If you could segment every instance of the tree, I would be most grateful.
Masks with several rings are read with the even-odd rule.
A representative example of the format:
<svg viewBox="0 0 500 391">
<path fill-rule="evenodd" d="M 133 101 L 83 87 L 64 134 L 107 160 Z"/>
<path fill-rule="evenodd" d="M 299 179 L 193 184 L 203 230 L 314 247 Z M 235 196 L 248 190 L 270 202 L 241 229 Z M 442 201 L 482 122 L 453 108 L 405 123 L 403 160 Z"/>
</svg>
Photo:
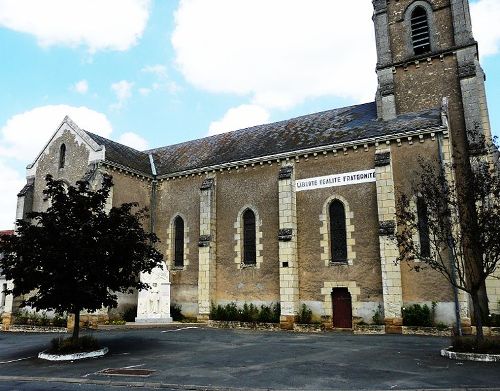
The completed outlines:
<svg viewBox="0 0 500 391">
<path fill-rule="evenodd" d="M 452 286 L 469 294 L 472 300 L 477 330 L 476 341 L 478 345 L 483 339 L 483 332 L 482 328 L 484 315 L 481 311 L 480 294 L 488 277 L 493 276 L 500 262 L 500 180 L 497 169 L 486 161 L 478 158 L 473 162 L 471 180 L 468 184 L 470 193 L 473 197 L 475 205 L 474 215 L 468 215 L 468 221 L 473 218 L 472 224 L 464 224 L 460 220 L 460 200 L 453 186 L 446 179 L 445 168 L 420 161 L 421 171 L 412 187 L 413 197 L 403 194 L 398 197 L 397 206 L 398 229 L 395 235 L 400 251 L 399 261 L 409 261 L 413 269 L 418 271 L 424 265 L 436 270 L 444 276 Z M 419 259 L 420 263 L 410 262 Z"/>
<path fill-rule="evenodd" d="M 75 186 L 68 186 L 48 175 L 44 195 L 50 203 L 46 212 L 35 212 L 28 214 L 28 219 L 17 221 L 16 235 L 2 238 L 0 249 L 5 255 L 0 264 L 7 279 L 13 281 L 15 287 L 7 292 L 17 296 L 24 296 L 21 306 L 30 306 L 38 310 L 53 310 L 57 313 L 69 312 L 75 315 L 74 339 L 78 339 L 80 313 L 83 309 L 93 312 L 103 307 L 117 307 L 117 292 L 130 293 L 135 289 L 148 289 L 148 285 L 139 281 L 137 276 L 142 272 L 148 272 L 162 264 L 163 257 L 153 246 L 158 240 L 155 234 L 145 232 L 140 222 L 145 216 L 146 210 L 132 211 L 139 206 L 135 203 L 126 203 L 118 207 L 112 207 L 108 214 L 105 209 L 110 189 L 113 184 L 110 176 L 104 176 L 100 189 L 92 191 L 87 181 L 78 181 Z"/>
</svg>

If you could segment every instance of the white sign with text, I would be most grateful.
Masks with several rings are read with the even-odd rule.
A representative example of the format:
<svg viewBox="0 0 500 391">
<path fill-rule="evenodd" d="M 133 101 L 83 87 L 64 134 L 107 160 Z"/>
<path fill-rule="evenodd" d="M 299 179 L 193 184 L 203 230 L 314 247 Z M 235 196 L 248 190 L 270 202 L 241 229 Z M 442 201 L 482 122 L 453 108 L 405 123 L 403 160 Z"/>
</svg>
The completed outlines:
<svg viewBox="0 0 500 391">
<path fill-rule="evenodd" d="M 372 182 L 376 181 L 375 169 L 368 170 L 360 171 L 324 176 L 298 180 L 296 180 L 296 192 L 301 191 L 332 187 L 349 185 Z"/>
</svg>

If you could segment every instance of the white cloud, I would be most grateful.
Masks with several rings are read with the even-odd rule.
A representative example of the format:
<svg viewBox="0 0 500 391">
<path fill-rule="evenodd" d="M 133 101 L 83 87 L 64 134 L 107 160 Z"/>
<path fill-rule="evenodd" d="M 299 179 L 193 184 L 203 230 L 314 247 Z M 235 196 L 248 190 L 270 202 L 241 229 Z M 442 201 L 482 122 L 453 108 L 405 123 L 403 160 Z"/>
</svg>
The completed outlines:
<svg viewBox="0 0 500 391">
<path fill-rule="evenodd" d="M 79 80 L 73 87 L 73 89 L 78 93 L 82 94 L 86 94 L 87 93 L 89 88 L 88 83 L 86 80 Z"/>
<path fill-rule="evenodd" d="M 73 47 L 86 46 L 91 53 L 101 50 L 113 50 L 124 51 L 135 45 L 142 35 L 148 21 L 150 9 L 150 0 L 49 0 L 0 0 L 0 26 L 35 36 L 39 44 L 44 47 L 55 45 L 61 45 Z"/>
<path fill-rule="evenodd" d="M 148 149 L 148 141 L 143 138 L 135 133 L 131 132 L 126 132 L 119 137 L 118 142 L 122 144 L 126 145 L 140 151 L 143 151 Z"/>
<path fill-rule="evenodd" d="M 112 84 L 111 88 L 114 92 L 118 101 L 118 102 L 110 106 L 115 109 L 121 109 L 125 103 L 132 95 L 132 91 L 133 83 L 129 82 L 125 80 L 120 81 Z"/>
<path fill-rule="evenodd" d="M 85 107 L 76 107 L 65 105 L 49 105 L 40 107 L 12 116 L 0 130 L 0 158 L 5 158 L 14 159 L 27 164 L 33 161 L 57 128 L 67 114 L 82 128 L 107 137 L 112 133 L 112 126 L 105 115 Z"/>
<path fill-rule="evenodd" d="M 2 190 L 0 193 L 0 230 L 13 229 L 16 216 L 17 194 L 25 184 L 25 180 L 19 172 L 9 166 L 0 158 L 0 183 L 2 183 Z"/>
<path fill-rule="evenodd" d="M 211 0 L 181 0 L 175 15 L 175 28 L 172 38 L 178 68 L 189 82 L 198 87 L 215 93 L 230 93 L 250 96 L 253 103 L 268 108 L 288 108 L 308 98 L 324 96 L 346 97 L 361 101 L 373 100 L 376 88 L 376 78 L 374 70 L 376 56 L 373 24 L 371 20 L 373 9 L 370 1 L 355 1 L 341 2 L 329 0 Z"/>
<path fill-rule="evenodd" d="M 500 50 L 500 25 L 498 22 L 500 19 L 500 1 L 496 0 L 479 0 L 479 1 L 470 5 L 473 29 L 475 38 L 479 43 L 479 49 L 482 57 L 498 54 Z"/>
<path fill-rule="evenodd" d="M 142 72 L 155 74 L 156 75 L 160 77 L 167 77 L 167 71 L 166 66 L 159 64 L 155 64 L 157 65 L 152 65 L 146 66 L 141 69 Z"/>
<path fill-rule="evenodd" d="M 270 116 L 269 112 L 260 106 L 254 105 L 241 105 L 237 107 L 229 109 L 225 114 L 222 119 L 212 122 L 209 126 L 209 135 L 213 135 L 244 128 L 269 122 Z"/>
<path fill-rule="evenodd" d="M 143 96 L 147 96 L 151 93 L 151 89 L 149 88 L 139 88 L 139 93 Z"/>
</svg>

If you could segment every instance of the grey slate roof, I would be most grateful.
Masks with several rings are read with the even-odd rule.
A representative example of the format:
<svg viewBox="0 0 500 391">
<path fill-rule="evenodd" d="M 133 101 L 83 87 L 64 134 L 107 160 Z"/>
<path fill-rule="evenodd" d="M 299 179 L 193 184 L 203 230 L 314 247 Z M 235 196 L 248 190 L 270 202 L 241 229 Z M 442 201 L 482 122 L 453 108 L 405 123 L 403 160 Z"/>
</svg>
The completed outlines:
<svg viewBox="0 0 500 391">
<path fill-rule="evenodd" d="M 151 175 L 148 153 L 153 155 L 157 171 L 159 176 L 232 162 L 318 147 L 370 138 L 381 138 L 387 136 L 441 125 L 441 113 L 439 109 L 401 115 L 390 121 L 377 120 L 376 103 L 369 103 L 311 114 L 279 122 L 257 126 L 142 152 L 137 151 L 93 134 L 88 134 L 99 144 L 106 146 L 106 159 Z"/>
<path fill-rule="evenodd" d="M 96 143 L 105 147 L 105 159 L 112 162 L 132 169 L 151 176 L 151 168 L 148 154 L 105 138 L 87 131 L 86 132 Z"/>
</svg>

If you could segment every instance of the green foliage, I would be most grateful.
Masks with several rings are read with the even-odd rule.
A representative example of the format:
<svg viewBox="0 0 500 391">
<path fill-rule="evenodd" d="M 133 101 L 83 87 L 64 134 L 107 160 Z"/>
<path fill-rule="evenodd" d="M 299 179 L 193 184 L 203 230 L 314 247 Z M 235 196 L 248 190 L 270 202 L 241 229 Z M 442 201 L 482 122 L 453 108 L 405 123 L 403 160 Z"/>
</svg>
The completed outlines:
<svg viewBox="0 0 500 391">
<path fill-rule="evenodd" d="M 384 325 L 384 319 L 383 308 L 381 304 L 379 304 L 376 311 L 375 311 L 373 317 L 372 315 L 372 320 L 373 324 L 378 325 Z"/>
<path fill-rule="evenodd" d="M 300 311 L 298 315 L 298 323 L 301 324 L 311 324 L 312 322 L 312 310 L 308 308 L 305 304 L 302 304 Z"/>
<path fill-rule="evenodd" d="M 61 316 L 56 314 L 52 320 L 52 325 L 55 327 L 66 327 L 67 325 L 67 317 L 65 316 Z"/>
<path fill-rule="evenodd" d="M 500 337 L 486 337 L 478 343 L 478 340 L 473 336 L 452 336 L 452 350 L 456 352 L 472 353 L 493 354 L 500 354 Z"/>
<path fill-rule="evenodd" d="M 245 303 L 242 308 L 238 308 L 236 303 L 232 302 L 224 306 L 212 304 L 210 314 L 210 319 L 214 320 L 225 321 L 257 322 L 266 323 L 279 323 L 280 313 L 280 307 L 279 303 L 270 305 L 272 306 L 261 305 L 260 309 L 253 304 L 249 304 Z"/>
<path fill-rule="evenodd" d="M 403 320 L 403 324 L 406 326 L 411 326 L 430 327 L 433 325 L 433 321 L 431 311 L 429 307 L 425 304 L 422 306 L 418 304 L 414 304 L 408 307 L 402 308 Z"/>
<path fill-rule="evenodd" d="M 108 320 L 106 323 L 106 324 L 111 325 L 125 325 L 126 323 L 126 321 L 121 319 L 114 319 L 112 320 Z"/>
<path fill-rule="evenodd" d="M 100 349 L 100 346 L 96 338 L 89 336 L 84 336 L 79 338 L 65 338 L 61 337 L 55 338 L 51 340 L 51 346 L 48 353 L 53 354 L 69 354 L 74 353 L 95 351 Z"/>
<path fill-rule="evenodd" d="M 122 315 L 122 320 L 124 320 L 126 322 L 135 322 L 135 318 L 137 317 L 137 306 L 130 306 L 125 309 Z"/>
<path fill-rule="evenodd" d="M 171 316 L 174 321 L 181 321 L 185 318 L 184 317 L 182 313 L 182 306 L 174 303 L 170 305 L 170 312 Z"/>
<path fill-rule="evenodd" d="M 488 322 L 488 326 L 493 327 L 500 327 L 500 314 L 496 314 L 492 313 L 489 316 Z"/>
<path fill-rule="evenodd" d="M 442 331 L 446 330 L 450 327 L 444 323 L 440 322 L 437 323 L 433 326 L 436 327 L 437 330 Z"/>
<path fill-rule="evenodd" d="M 18 325 L 27 325 L 45 327 L 51 326 L 58 327 L 66 327 L 67 322 L 67 318 L 57 315 L 53 318 L 48 318 L 46 311 L 40 313 L 34 312 L 30 312 L 26 310 L 20 310 L 15 316 L 14 323 Z"/>
<path fill-rule="evenodd" d="M 112 184 L 111 176 L 104 176 L 100 189 L 93 191 L 87 181 L 78 181 L 75 186 L 68 186 L 48 175 L 46 179 L 47 184 L 44 194 L 50 202 L 48 211 L 29 213 L 26 220 L 17 220 L 17 234 L 1 238 L 0 252 L 5 253 L 0 265 L 7 280 L 13 280 L 13 288 L 5 293 L 25 297 L 22 306 L 28 305 L 37 310 L 51 309 L 58 313 L 74 313 L 77 317 L 82 308 L 91 312 L 104 307 L 116 308 L 117 304 L 117 293 L 132 293 L 134 289 L 144 289 L 149 287 L 136 278 L 140 272 L 150 272 L 153 268 L 162 264 L 163 256 L 153 247 L 158 240 L 155 234 L 145 233 L 141 220 L 146 217 L 145 210 L 134 212 L 138 205 L 134 203 L 123 204 L 106 212 L 106 203 Z M 74 337 L 78 336 L 79 327 L 76 321 Z"/>
</svg>

